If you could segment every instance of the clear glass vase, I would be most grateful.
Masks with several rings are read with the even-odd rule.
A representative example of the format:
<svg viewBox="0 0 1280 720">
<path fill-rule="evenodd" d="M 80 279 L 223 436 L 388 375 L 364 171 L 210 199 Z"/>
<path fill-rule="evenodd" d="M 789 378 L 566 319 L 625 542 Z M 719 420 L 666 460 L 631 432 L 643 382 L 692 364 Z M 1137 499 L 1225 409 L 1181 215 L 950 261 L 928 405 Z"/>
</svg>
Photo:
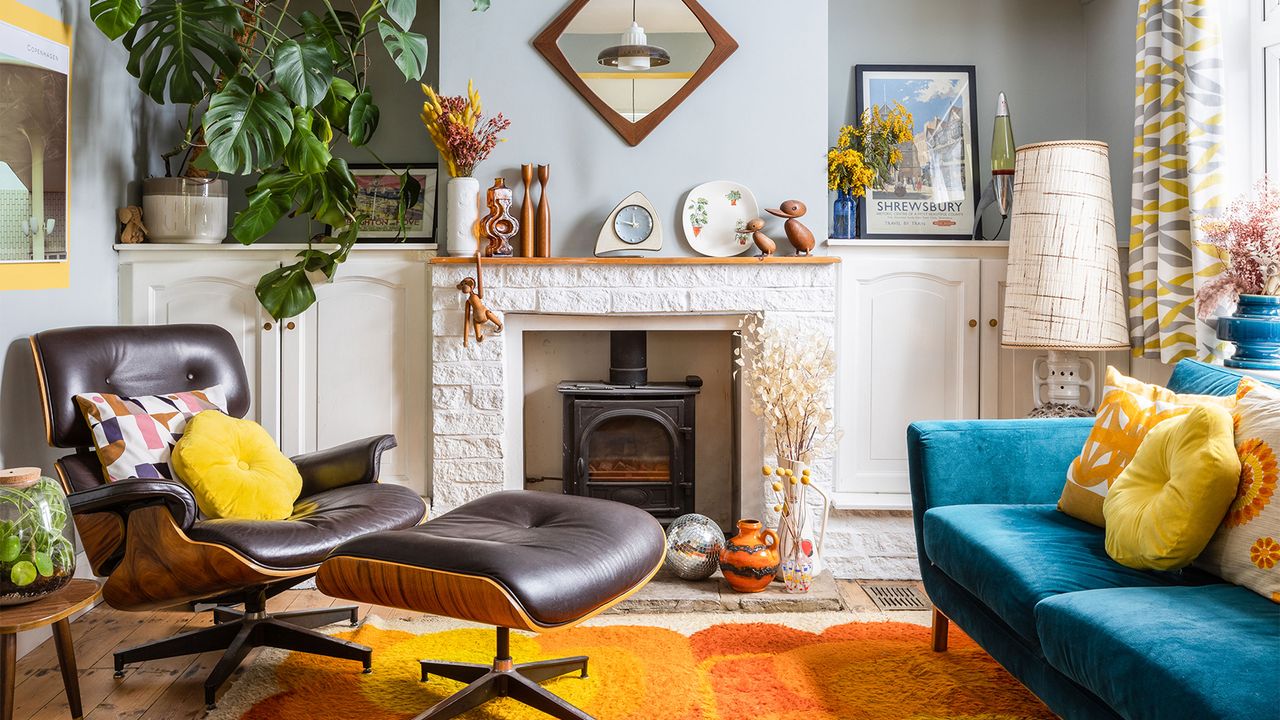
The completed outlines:
<svg viewBox="0 0 1280 720">
<path fill-rule="evenodd" d="M 40 476 L 38 469 L 22 469 L 0 473 L 0 606 L 13 605 L 35 601 L 64 587 L 73 577 L 75 570 L 74 532 L 70 507 L 62 487 L 56 480 Z"/>
</svg>

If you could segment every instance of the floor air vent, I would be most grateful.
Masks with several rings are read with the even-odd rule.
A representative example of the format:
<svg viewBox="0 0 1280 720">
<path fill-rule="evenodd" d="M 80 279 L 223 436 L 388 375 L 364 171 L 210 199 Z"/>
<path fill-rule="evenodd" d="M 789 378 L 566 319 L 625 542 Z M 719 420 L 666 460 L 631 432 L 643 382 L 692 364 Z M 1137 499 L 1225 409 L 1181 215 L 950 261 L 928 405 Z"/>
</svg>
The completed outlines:
<svg viewBox="0 0 1280 720">
<path fill-rule="evenodd" d="M 868 595 L 879 608 L 884 611 L 911 611 L 928 610 L 932 607 L 929 601 L 922 591 L 913 583 L 871 582 L 865 582 L 860 585 Z"/>
</svg>

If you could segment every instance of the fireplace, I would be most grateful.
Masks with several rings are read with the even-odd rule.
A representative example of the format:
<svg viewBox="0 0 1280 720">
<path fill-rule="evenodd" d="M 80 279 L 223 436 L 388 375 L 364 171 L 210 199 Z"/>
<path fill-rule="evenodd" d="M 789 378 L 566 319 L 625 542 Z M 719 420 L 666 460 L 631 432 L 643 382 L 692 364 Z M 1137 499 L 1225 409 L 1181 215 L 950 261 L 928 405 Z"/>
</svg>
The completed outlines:
<svg viewBox="0 0 1280 720">
<path fill-rule="evenodd" d="M 696 376 L 689 376 L 681 383 L 648 383 L 646 332 L 640 331 L 613 331 L 610 336 L 610 372 L 608 381 L 565 381 L 556 386 L 564 401 L 564 492 L 633 504 L 649 512 L 665 524 L 693 510 L 695 495 L 695 401 L 703 382 Z"/>
</svg>

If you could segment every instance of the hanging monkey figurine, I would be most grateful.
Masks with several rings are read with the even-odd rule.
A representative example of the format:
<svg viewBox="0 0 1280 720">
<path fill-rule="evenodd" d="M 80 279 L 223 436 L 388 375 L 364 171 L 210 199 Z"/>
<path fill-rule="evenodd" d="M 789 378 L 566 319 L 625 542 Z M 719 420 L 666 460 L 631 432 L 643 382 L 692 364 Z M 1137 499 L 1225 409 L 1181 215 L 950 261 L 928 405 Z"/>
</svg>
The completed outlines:
<svg viewBox="0 0 1280 720">
<path fill-rule="evenodd" d="M 468 346 L 468 332 L 473 330 L 477 342 L 482 342 L 484 338 L 483 330 L 485 325 L 490 322 L 496 326 L 495 334 L 500 334 L 503 329 L 503 324 L 499 316 L 485 305 L 483 301 L 484 292 L 483 287 L 481 252 L 476 253 L 476 278 L 466 277 L 455 287 L 466 295 L 464 315 L 464 329 L 463 333 L 464 347 Z"/>
</svg>

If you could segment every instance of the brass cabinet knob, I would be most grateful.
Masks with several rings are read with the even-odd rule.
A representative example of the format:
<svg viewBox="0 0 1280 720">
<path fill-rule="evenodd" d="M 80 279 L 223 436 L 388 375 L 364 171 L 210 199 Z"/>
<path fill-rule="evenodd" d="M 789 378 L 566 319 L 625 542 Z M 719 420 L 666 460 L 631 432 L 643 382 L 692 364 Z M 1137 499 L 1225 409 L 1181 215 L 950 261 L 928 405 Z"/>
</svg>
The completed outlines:
<svg viewBox="0 0 1280 720">
<path fill-rule="evenodd" d="M 976 328 L 979 322 L 975 319 L 970 319 L 968 323 L 969 327 L 972 328 Z"/>
<path fill-rule="evenodd" d="M 296 329 L 296 325 L 292 320 L 285 325 L 286 330 L 292 330 Z"/>
<path fill-rule="evenodd" d="M 998 326 L 998 323 L 997 319 L 993 318 L 988 321 L 990 322 L 989 323 L 990 327 L 994 328 Z"/>
<path fill-rule="evenodd" d="M 263 330 L 268 331 L 270 331 L 274 328 L 273 323 L 268 321 L 263 324 Z"/>
</svg>

